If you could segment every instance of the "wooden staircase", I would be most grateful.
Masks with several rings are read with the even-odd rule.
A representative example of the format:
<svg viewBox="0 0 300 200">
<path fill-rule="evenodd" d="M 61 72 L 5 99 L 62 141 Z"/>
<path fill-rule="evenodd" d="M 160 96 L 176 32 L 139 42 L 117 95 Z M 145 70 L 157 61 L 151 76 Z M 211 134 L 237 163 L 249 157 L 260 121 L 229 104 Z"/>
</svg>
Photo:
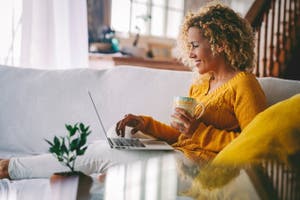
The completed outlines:
<svg viewBox="0 0 300 200">
<path fill-rule="evenodd" d="M 256 0 L 251 7 L 245 17 L 251 24 L 255 30 L 256 38 L 256 66 L 253 72 L 259 77 L 264 77 L 268 76 L 300 80 L 299 69 L 300 71 L 300 64 L 297 64 L 297 59 L 300 55 L 300 0 Z"/>
</svg>

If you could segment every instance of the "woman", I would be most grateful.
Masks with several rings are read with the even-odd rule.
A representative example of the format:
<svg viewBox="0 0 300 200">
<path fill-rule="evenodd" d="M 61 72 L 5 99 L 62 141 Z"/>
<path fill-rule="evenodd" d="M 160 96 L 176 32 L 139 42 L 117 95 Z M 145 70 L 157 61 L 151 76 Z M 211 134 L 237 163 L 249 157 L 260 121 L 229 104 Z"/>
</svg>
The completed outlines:
<svg viewBox="0 0 300 200">
<path fill-rule="evenodd" d="M 187 15 L 183 23 L 179 40 L 179 45 L 182 50 L 182 58 L 184 62 L 192 65 L 200 76 L 196 82 L 191 86 L 189 95 L 205 104 L 206 108 L 204 114 L 200 119 L 196 119 L 182 109 L 177 108 L 175 114 L 171 116 L 182 122 L 182 123 L 171 122 L 171 126 L 165 125 L 147 116 L 136 116 L 131 114 L 127 115 L 117 125 L 116 132 L 120 135 L 124 135 L 125 126 L 129 126 L 133 127 L 132 134 L 139 130 L 143 132 L 166 141 L 173 145 L 177 149 L 182 151 L 187 156 L 197 161 L 202 160 L 206 160 L 212 158 L 228 144 L 239 135 L 239 134 L 254 117 L 258 113 L 266 107 L 266 101 L 265 96 L 254 75 L 246 71 L 251 71 L 254 64 L 254 36 L 250 24 L 229 8 L 218 4 L 209 6 L 203 8 L 197 13 L 191 13 Z"/>
<path fill-rule="evenodd" d="M 179 46 L 182 51 L 182 61 L 194 67 L 195 71 L 200 75 L 191 87 L 189 95 L 205 104 L 205 111 L 200 119 L 196 119 L 178 107 L 172 117 L 183 123 L 172 123 L 170 127 L 147 116 L 127 115 L 117 123 L 116 130 L 118 135 L 124 136 L 125 126 L 131 126 L 133 134 L 139 130 L 150 135 L 166 141 L 171 144 L 177 149 L 177 154 L 184 155 L 197 161 L 208 160 L 212 158 L 235 138 L 239 135 L 240 131 L 261 111 L 266 107 L 266 98 L 254 75 L 249 73 L 254 65 L 254 39 L 252 30 L 248 22 L 239 16 L 232 10 L 225 6 L 219 4 L 205 6 L 196 13 L 191 13 L 187 15 L 181 29 L 179 40 Z M 122 151 L 111 149 L 101 141 L 90 145 L 85 155 L 78 158 L 75 168 L 87 174 L 92 173 L 103 173 L 109 167 L 117 163 L 129 162 L 157 155 L 157 152 Z M 8 177 L 15 179 L 41 177 L 50 176 L 54 171 L 66 170 L 49 154 L 44 155 L 16 158 L 8 160 L 0 160 L 0 178 Z M 41 168 L 41 164 L 48 167 Z"/>
</svg>

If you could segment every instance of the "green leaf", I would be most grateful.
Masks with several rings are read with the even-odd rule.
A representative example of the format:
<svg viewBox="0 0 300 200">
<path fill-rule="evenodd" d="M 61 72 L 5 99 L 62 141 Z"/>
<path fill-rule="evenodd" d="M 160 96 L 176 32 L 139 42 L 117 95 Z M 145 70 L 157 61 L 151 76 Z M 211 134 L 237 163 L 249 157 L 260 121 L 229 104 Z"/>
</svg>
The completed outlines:
<svg viewBox="0 0 300 200">
<path fill-rule="evenodd" d="M 87 146 L 83 148 L 78 150 L 77 153 L 77 155 L 83 155 L 87 148 Z"/>
<path fill-rule="evenodd" d="M 58 155 L 60 154 L 60 150 L 59 146 L 55 146 L 55 145 L 51 147 L 50 146 L 49 151 L 52 153 L 54 153 Z"/>
<path fill-rule="evenodd" d="M 57 149 L 56 148 L 52 146 L 52 147 L 49 148 L 49 152 L 52 153 L 56 153 L 57 151 Z"/>
<path fill-rule="evenodd" d="M 81 123 L 80 126 L 80 131 L 81 129 L 82 133 L 85 133 L 89 130 L 90 126 L 86 126 L 85 128 L 84 124 Z"/>
<path fill-rule="evenodd" d="M 84 124 L 82 122 L 81 124 L 80 122 L 79 127 L 82 132 L 84 132 L 85 128 Z"/>
<path fill-rule="evenodd" d="M 79 145 L 80 147 L 85 145 L 87 140 L 87 135 L 86 134 L 82 134 L 80 137 Z"/>
<path fill-rule="evenodd" d="M 68 124 L 65 125 L 67 130 L 69 131 L 69 135 L 70 137 L 74 136 L 77 130 L 78 130 L 77 123 L 73 126 L 71 125 L 66 125 Z"/>
<path fill-rule="evenodd" d="M 68 151 L 68 150 L 65 144 L 65 140 L 63 139 L 61 146 L 61 148 L 60 148 L 62 152 L 63 152 L 67 153 Z"/>
<path fill-rule="evenodd" d="M 87 132 L 89 130 L 90 126 L 89 127 L 88 125 L 84 131 L 85 132 Z"/>
<path fill-rule="evenodd" d="M 70 132 L 72 130 L 72 126 L 67 124 L 65 124 L 66 129 Z"/>
<path fill-rule="evenodd" d="M 70 144 L 70 151 L 74 151 L 77 147 L 78 146 L 79 138 L 75 138 L 77 139 L 72 140 Z"/>
<path fill-rule="evenodd" d="M 58 137 L 55 136 L 54 139 L 54 145 L 56 146 L 60 146 L 60 142 L 58 138 Z"/>
<path fill-rule="evenodd" d="M 70 136 L 74 136 L 78 129 L 77 125 L 75 125 L 70 133 Z"/>
</svg>

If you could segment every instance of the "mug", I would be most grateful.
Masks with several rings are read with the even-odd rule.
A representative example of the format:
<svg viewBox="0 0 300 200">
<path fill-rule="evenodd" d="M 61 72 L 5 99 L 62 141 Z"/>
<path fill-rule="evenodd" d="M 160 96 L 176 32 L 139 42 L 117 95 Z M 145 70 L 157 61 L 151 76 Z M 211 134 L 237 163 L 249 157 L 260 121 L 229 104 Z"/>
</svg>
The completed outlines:
<svg viewBox="0 0 300 200">
<path fill-rule="evenodd" d="M 175 112 L 175 108 L 181 108 L 188 112 L 191 116 L 195 117 L 196 113 L 198 113 L 196 117 L 198 119 L 202 116 L 205 110 L 205 106 L 202 102 L 198 102 L 195 98 L 183 96 L 175 96 L 173 100 L 173 112 Z M 178 123 L 182 123 L 180 121 L 174 118 L 172 118 L 173 121 Z M 201 109 L 200 113 L 199 110 L 199 109 Z"/>
</svg>

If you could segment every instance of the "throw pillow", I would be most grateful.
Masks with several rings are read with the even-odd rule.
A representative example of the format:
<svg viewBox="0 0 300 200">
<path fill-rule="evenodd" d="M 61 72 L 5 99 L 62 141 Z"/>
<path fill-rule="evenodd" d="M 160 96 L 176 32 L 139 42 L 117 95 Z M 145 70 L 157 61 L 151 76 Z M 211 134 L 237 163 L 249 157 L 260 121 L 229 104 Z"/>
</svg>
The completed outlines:
<svg viewBox="0 0 300 200">
<path fill-rule="evenodd" d="M 222 150 L 215 158 L 212 163 L 220 165 L 243 165 L 252 162 L 259 162 L 263 160 L 271 160 L 275 159 L 280 162 L 283 162 L 287 164 L 295 164 L 299 165 L 300 161 L 300 94 L 297 94 L 268 108 L 264 111 L 258 114 L 248 125 L 242 132 L 240 136 Z"/>
</svg>

